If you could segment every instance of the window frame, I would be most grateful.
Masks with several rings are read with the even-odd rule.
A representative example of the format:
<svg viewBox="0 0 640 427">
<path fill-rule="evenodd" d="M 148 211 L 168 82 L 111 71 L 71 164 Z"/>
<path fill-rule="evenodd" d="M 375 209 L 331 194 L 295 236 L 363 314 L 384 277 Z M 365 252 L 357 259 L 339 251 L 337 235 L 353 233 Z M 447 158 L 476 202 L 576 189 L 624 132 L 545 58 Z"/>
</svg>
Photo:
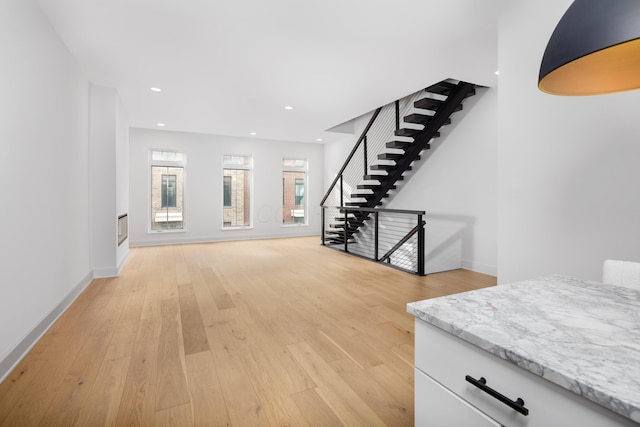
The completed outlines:
<svg viewBox="0 0 640 427">
<path fill-rule="evenodd" d="M 293 227 L 308 226 L 309 222 L 308 218 L 309 214 L 308 205 L 308 190 L 309 184 L 308 179 L 308 160 L 305 158 L 300 158 L 284 157 L 282 160 L 282 179 L 283 183 L 282 188 L 282 212 L 283 216 L 282 221 L 282 227 Z M 300 205 L 296 204 L 298 200 L 296 193 L 297 186 L 296 181 L 301 178 L 294 178 L 293 197 L 294 197 L 293 206 L 302 206 L 304 211 L 303 221 L 299 221 L 297 217 L 292 217 L 294 222 L 285 223 L 284 212 L 286 205 L 286 199 L 285 194 L 286 190 L 285 185 L 285 172 L 296 173 L 303 173 L 303 199 L 304 203 Z M 303 162 L 301 166 L 287 165 L 287 161 Z"/>
<path fill-rule="evenodd" d="M 230 207 L 232 207 L 232 177 L 230 176 L 223 175 L 223 208 Z"/>
<path fill-rule="evenodd" d="M 147 187 L 148 195 L 147 199 L 148 203 L 147 214 L 147 234 L 168 233 L 183 233 L 187 231 L 187 154 L 183 151 L 175 149 L 161 148 L 150 148 L 148 152 L 148 180 Z M 153 167 L 181 168 L 182 170 L 182 228 L 152 229 L 153 196 L 152 192 L 153 186 Z M 180 160 L 175 160 L 163 159 L 159 160 L 154 158 L 154 153 L 171 153 L 175 155 L 180 155 Z M 178 181 L 176 176 L 176 206 L 180 190 L 178 187 Z M 167 172 L 165 175 L 174 175 Z"/>
<path fill-rule="evenodd" d="M 249 154 L 227 154 L 222 155 L 222 182 L 221 212 L 222 216 L 221 221 L 221 231 L 253 229 L 254 201 L 254 162 L 253 155 Z M 225 188 L 225 170 L 235 170 L 248 171 L 249 196 L 248 199 L 249 206 L 248 213 L 248 225 L 226 225 L 225 216 L 225 209 L 233 208 L 233 196 L 231 202 L 231 206 L 225 206 L 224 194 Z M 246 159 L 248 164 L 239 164 L 231 162 L 226 162 L 226 157 L 241 157 Z M 233 186 L 231 186 L 231 192 L 233 192 Z"/>
<path fill-rule="evenodd" d="M 177 174 L 161 174 L 161 208 L 177 208 Z M 172 194 L 169 194 L 169 190 L 171 188 L 173 189 Z M 173 203 L 169 202 L 173 201 Z M 183 173 L 184 176 L 184 170 Z"/>
</svg>

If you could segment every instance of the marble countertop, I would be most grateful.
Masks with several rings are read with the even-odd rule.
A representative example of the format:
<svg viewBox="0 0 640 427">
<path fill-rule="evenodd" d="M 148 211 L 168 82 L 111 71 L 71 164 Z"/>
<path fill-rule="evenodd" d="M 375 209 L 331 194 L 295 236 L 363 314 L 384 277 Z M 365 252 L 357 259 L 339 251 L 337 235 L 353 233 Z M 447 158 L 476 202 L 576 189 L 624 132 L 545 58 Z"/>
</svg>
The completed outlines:
<svg viewBox="0 0 640 427">
<path fill-rule="evenodd" d="M 640 290 L 631 289 L 555 275 L 503 285 L 407 304 L 407 311 L 415 316 L 516 365 L 635 421 L 640 423 Z"/>
</svg>

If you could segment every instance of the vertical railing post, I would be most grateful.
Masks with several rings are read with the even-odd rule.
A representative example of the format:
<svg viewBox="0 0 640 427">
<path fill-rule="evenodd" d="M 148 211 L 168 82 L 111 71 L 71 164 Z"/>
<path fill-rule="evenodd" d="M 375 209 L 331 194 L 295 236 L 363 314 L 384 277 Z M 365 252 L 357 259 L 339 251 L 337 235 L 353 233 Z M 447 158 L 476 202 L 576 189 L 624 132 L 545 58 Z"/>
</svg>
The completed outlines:
<svg viewBox="0 0 640 427">
<path fill-rule="evenodd" d="M 321 238 L 322 244 L 324 247 L 325 243 L 325 210 L 326 210 L 324 206 L 321 206 Z"/>
<path fill-rule="evenodd" d="M 344 251 L 348 253 L 348 238 L 347 234 L 348 222 L 347 224 L 348 216 L 348 210 L 344 209 L 344 226 L 343 230 L 344 246 Z"/>
<path fill-rule="evenodd" d="M 364 171 L 363 176 L 368 174 L 368 163 L 367 144 L 367 136 L 365 135 L 363 140 L 364 148 Z"/>
<path fill-rule="evenodd" d="M 340 207 L 342 207 L 344 206 L 343 197 L 343 175 L 340 175 Z"/>
<path fill-rule="evenodd" d="M 399 100 L 396 100 L 395 103 L 395 115 L 396 127 L 396 131 L 399 131 L 400 127 L 400 121 L 399 104 Z"/>
<path fill-rule="evenodd" d="M 374 215 L 375 220 L 374 227 L 374 259 L 376 262 L 379 261 L 379 212 L 375 212 Z"/>
<path fill-rule="evenodd" d="M 423 215 L 418 214 L 418 234 L 417 241 L 418 239 L 417 264 L 417 274 L 421 276 L 425 276 L 425 232 L 423 219 Z"/>
</svg>

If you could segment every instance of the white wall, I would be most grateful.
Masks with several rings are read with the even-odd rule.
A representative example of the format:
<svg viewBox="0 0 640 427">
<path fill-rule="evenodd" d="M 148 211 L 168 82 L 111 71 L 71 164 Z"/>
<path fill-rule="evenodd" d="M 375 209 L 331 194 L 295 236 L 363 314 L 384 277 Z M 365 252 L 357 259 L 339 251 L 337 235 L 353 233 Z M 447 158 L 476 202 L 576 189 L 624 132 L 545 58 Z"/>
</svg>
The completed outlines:
<svg viewBox="0 0 640 427">
<path fill-rule="evenodd" d="M 128 214 L 129 208 L 129 127 L 126 112 L 118 95 L 116 109 L 116 140 L 115 144 L 116 156 L 115 172 L 116 188 L 116 216 Z M 121 271 L 129 256 L 129 240 L 128 238 L 117 247 L 116 262 L 118 273 Z"/>
<path fill-rule="evenodd" d="M 499 88 L 499 215 L 498 260 L 499 282 L 504 283 L 551 273 L 568 274 L 586 279 L 601 280 L 603 259 L 616 258 L 640 261 L 640 129 L 637 121 L 640 91 L 589 97 L 561 97 L 544 94 L 536 88 L 540 62 L 547 42 L 558 21 L 572 1 L 568 0 L 520 1 L 504 2 L 504 13 L 500 21 L 499 52 L 500 77 Z"/>
<path fill-rule="evenodd" d="M 91 279 L 89 231 L 88 153 L 88 84 L 75 62 L 33 0 L 3 0 L 0 4 L 0 139 L 3 148 L 0 158 L 0 180 L 5 183 L 0 221 L 3 226 L 0 265 L 2 280 L 0 287 L 0 380 L 50 323 Z"/>
<path fill-rule="evenodd" d="M 323 190 L 323 147 L 319 144 L 295 143 L 179 132 L 130 129 L 130 238 L 132 246 L 175 243 L 251 239 L 307 235 L 320 235 L 320 213 L 319 204 Z M 149 152 L 151 148 L 180 151 L 186 153 L 185 223 L 186 232 L 148 232 L 149 202 Z M 253 212 L 253 228 L 240 230 L 222 230 L 222 161 L 225 154 L 252 155 L 254 164 L 252 204 Z M 306 226 L 282 226 L 282 161 L 283 157 L 302 158 L 308 159 L 308 188 L 307 203 L 310 223 Z"/>
<path fill-rule="evenodd" d="M 405 181 L 397 183 L 398 188 L 382 208 L 390 208 L 426 211 L 427 272 L 460 267 L 495 275 L 497 262 L 497 89 L 479 89 L 476 95 L 464 101 L 464 110 L 452 115 L 452 124 L 442 128 L 442 137 L 433 141 L 431 150 L 423 151 L 422 160 L 414 165 L 415 170 L 407 175 Z M 356 134 L 325 146 L 325 190 L 330 185 L 357 139 L 368 121 L 368 115 L 356 121 Z"/>
<path fill-rule="evenodd" d="M 91 214 L 92 266 L 96 277 L 112 277 L 117 276 L 128 256 L 128 240 L 117 246 L 117 216 L 128 211 L 128 128 L 126 116 L 116 89 L 92 84 L 90 88 L 90 116 L 89 145 Z"/>
<path fill-rule="evenodd" d="M 446 269 L 459 258 L 460 267 L 493 275 L 497 274 L 497 131 L 497 89 L 478 88 L 475 96 L 464 100 L 463 110 L 452 115 L 452 124 L 441 128 L 441 137 L 431 142 L 431 149 L 423 152 L 421 161 L 415 163 L 414 169 L 398 187 L 397 193 L 389 203 L 388 208 L 419 210 L 426 210 L 426 223 L 425 231 L 427 272 Z"/>
</svg>

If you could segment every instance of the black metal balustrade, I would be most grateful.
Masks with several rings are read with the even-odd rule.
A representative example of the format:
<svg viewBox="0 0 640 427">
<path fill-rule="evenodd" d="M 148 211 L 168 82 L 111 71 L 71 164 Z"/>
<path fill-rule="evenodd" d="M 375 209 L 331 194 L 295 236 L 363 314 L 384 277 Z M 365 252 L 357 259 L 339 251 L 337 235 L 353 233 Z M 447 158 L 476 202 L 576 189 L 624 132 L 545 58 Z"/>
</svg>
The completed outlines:
<svg viewBox="0 0 640 427">
<path fill-rule="evenodd" d="M 322 244 L 378 262 L 383 262 L 395 268 L 419 275 L 425 275 L 424 239 L 425 211 L 354 207 L 336 207 L 324 206 L 322 212 Z M 326 218 L 332 218 L 336 220 L 328 223 Z"/>
</svg>

